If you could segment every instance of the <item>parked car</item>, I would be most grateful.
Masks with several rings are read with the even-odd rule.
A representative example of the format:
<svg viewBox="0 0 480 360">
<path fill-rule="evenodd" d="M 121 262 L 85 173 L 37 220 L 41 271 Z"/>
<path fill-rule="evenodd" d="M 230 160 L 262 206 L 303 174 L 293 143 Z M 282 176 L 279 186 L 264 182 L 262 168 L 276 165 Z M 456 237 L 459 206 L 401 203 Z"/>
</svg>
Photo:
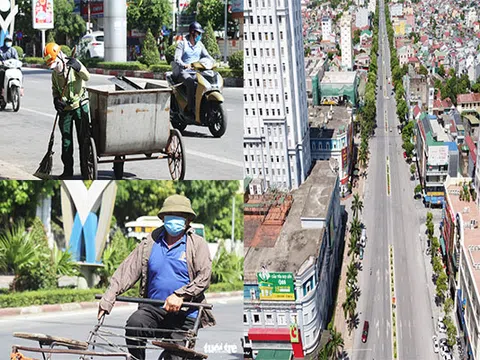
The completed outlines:
<svg viewBox="0 0 480 360">
<path fill-rule="evenodd" d="M 447 354 L 451 354 L 451 352 L 448 346 L 449 345 L 442 345 L 440 349 L 441 351 L 442 356 L 445 356 Z"/>
<path fill-rule="evenodd" d="M 391 126 L 390 128 L 390 132 L 394 131 L 393 130 Z"/>
<path fill-rule="evenodd" d="M 405 150 L 403 153 L 404 160 L 405 159 L 407 158 L 407 154 Z"/>
<path fill-rule="evenodd" d="M 432 337 L 434 352 L 437 353 L 439 352 L 439 344 L 438 339 L 436 335 L 433 335 Z"/>
<path fill-rule="evenodd" d="M 438 328 L 439 332 L 444 333 L 446 333 L 446 326 L 443 322 L 439 320 L 438 324 Z"/>
<path fill-rule="evenodd" d="M 364 323 L 362 335 L 362 342 L 365 343 L 366 343 L 368 336 L 369 327 L 369 323 L 368 321 L 364 321 Z"/>
<path fill-rule="evenodd" d="M 366 230 L 367 229 L 363 228 L 361 234 L 360 242 L 360 246 L 365 247 L 366 245 L 366 238 L 367 240 Z"/>
<path fill-rule="evenodd" d="M 89 58 L 104 58 L 104 31 L 97 31 L 84 35 L 80 41 L 77 49 L 79 56 Z"/>
<path fill-rule="evenodd" d="M 451 354 L 447 353 L 448 354 L 441 355 L 443 356 L 443 360 L 454 360 Z"/>
</svg>

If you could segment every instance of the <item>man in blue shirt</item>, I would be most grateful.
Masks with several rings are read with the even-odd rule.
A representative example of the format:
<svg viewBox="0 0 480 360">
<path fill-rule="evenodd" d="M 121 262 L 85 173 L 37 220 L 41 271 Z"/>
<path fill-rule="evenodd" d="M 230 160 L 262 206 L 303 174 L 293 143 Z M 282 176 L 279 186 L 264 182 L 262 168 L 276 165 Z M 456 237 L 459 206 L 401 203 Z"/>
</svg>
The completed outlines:
<svg viewBox="0 0 480 360">
<path fill-rule="evenodd" d="M 186 87 L 187 93 L 187 109 L 191 116 L 194 112 L 194 102 L 195 86 L 194 75 L 191 71 L 193 62 L 197 62 L 202 58 L 206 57 L 213 61 L 214 61 L 201 41 L 202 35 L 204 31 L 201 25 L 197 22 L 192 22 L 189 27 L 189 33 L 183 40 L 178 42 L 175 53 L 174 62 L 180 70 L 175 72 L 178 80 L 183 82 Z"/>
<path fill-rule="evenodd" d="M 0 65 L 6 60 L 13 58 L 18 60 L 18 53 L 16 49 L 12 46 L 13 42 L 11 36 L 7 35 L 4 40 L 4 44 L 0 49 Z M 4 96 L 3 95 L 3 90 L 5 75 L 5 69 L 1 68 L 0 69 L 0 95 Z"/>
<path fill-rule="evenodd" d="M 155 331 L 151 329 L 191 330 L 199 313 L 196 308 L 181 310 L 183 301 L 205 302 L 204 292 L 210 284 L 211 270 L 211 258 L 206 241 L 195 233 L 189 226 L 196 216 L 189 199 L 180 195 L 172 195 L 166 199 L 158 215 L 165 225 L 156 229 L 124 260 L 110 280 L 110 285 L 99 304 L 99 318 L 112 310 L 116 297 L 130 288 L 140 279 L 140 296 L 165 301 L 164 307 L 160 307 L 148 304 L 140 304 L 138 310 L 131 315 L 126 324 L 126 340 L 129 351 L 136 359 L 145 360 L 145 349 L 136 348 L 132 346 L 144 346 L 145 342 L 134 339 L 159 337 L 185 340 L 185 334 L 176 332 L 168 333 Z M 209 310 L 204 310 L 200 319 L 202 327 L 216 324 Z M 169 354 L 163 358 L 174 360 L 182 358 Z M 175 344 L 182 344 L 177 340 Z"/>
</svg>

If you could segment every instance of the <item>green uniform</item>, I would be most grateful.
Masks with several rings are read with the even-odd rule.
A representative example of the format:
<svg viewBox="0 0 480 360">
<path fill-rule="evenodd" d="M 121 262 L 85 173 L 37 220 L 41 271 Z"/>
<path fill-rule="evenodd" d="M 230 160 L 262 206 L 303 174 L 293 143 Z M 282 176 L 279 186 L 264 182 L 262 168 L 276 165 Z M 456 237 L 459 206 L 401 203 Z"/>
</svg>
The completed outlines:
<svg viewBox="0 0 480 360">
<path fill-rule="evenodd" d="M 88 95 L 85 86 L 85 81 L 89 80 L 90 74 L 82 63 L 80 73 L 71 68 L 64 96 L 60 99 L 67 104 L 64 111 L 59 114 L 59 125 L 62 135 L 62 161 L 64 165 L 64 173 L 73 174 L 73 123 L 75 123 L 77 137 L 80 149 L 83 143 L 83 140 L 87 134 L 87 130 L 89 125 L 89 114 Z M 54 98 L 61 97 L 62 92 L 65 85 L 68 68 L 62 73 L 52 72 L 52 93 Z"/>
</svg>

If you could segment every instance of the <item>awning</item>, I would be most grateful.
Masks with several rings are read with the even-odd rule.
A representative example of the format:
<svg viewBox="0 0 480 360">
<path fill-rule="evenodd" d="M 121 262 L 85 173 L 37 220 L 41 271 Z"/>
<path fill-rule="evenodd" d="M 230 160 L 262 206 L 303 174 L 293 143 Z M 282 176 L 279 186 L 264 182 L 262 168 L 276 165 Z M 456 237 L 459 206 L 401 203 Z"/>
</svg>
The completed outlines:
<svg viewBox="0 0 480 360">
<path fill-rule="evenodd" d="M 443 256 L 447 255 L 446 254 L 446 249 L 445 242 L 442 235 L 441 237 L 440 235 L 440 244 Z"/>
<path fill-rule="evenodd" d="M 261 349 L 263 350 L 259 350 L 257 356 L 256 355 L 256 360 L 290 360 L 292 357 L 292 351 L 290 350 L 273 350 Z"/>
</svg>

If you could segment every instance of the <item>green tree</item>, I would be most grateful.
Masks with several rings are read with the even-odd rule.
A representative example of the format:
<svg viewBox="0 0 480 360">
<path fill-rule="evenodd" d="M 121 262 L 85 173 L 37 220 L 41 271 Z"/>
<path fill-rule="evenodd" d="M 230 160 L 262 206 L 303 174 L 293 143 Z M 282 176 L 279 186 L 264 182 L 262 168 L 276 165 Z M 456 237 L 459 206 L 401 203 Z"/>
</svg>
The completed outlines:
<svg viewBox="0 0 480 360">
<path fill-rule="evenodd" d="M 218 249 L 215 257 L 212 263 L 212 283 L 224 282 L 229 283 L 233 283 L 242 281 L 243 271 L 243 257 L 238 256 L 233 252 L 229 252 L 227 251 L 223 242 L 221 242 Z"/>
<path fill-rule="evenodd" d="M 420 67 L 419 74 L 423 75 L 428 76 L 428 71 L 426 67 L 422 65 Z"/>
<path fill-rule="evenodd" d="M 411 157 L 414 149 L 414 145 L 409 141 L 404 143 L 403 143 L 402 147 L 405 151 L 407 155 L 407 157 Z"/>
<path fill-rule="evenodd" d="M 362 148 L 360 148 L 358 154 L 358 161 L 359 165 L 363 168 L 365 168 L 368 160 L 368 156 L 367 152 L 362 150 Z"/>
<path fill-rule="evenodd" d="M 410 171 L 412 176 L 414 175 L 416 171 L 416 167 L 415 164 L 412 163 L 410 167 Z"/>
<path fill-rule="evenodd" d="M 73 13 L 74 7 L 74 2 L 67 0 L 54 0 L 54 22 L 55 26 L 54 33 L 55 39 L 61 44 L 72 46 L 76 42 L 78 38 L 85 34 L 86 30 L 86 24 L 81 16 Z"/>
<path fill-rule="evenodd" d="M 175 188 L 177 193 L 182 193 L 186 196 L 191 199 L 193 207 L 197 214 L 196 222 L 199 222 L 205 225 L 208 239 L 221 238 L 230 238 L 231 231 L 232 205 L 233 198 L 239 189 L 239 181 L 207 181 L 195 180 L 187 182 L 175 182 Z M 239 229 L 242 235 L 239 239 L 243 239 L 243 222 L 235 224 L 235 227 Z"/>
<path fill-rule="evenodd" d="M 334 328 L 331 332 L 330 339 L 326 345 L 327 352 L 328 358 L 333 359 L 337 359 L 341 351 L 343 350 L 344 346 L 344 341 L 340 332 L 338 332 Z"/>
<path fill-rule="evenodd" d="M 442 302 L 445 297 L 445 293 L 446 293 L 448 289 L 447 280 L 447 276 L 443 270 L 438 277 L 436 283 L 436 295 Z"/>
<path fill-rule="evenodd" d="M 355 193 L 353 197 L 351 208 L 354 216 L 357 220 L 358 218 L 359 213 L 361 213 L 363 209 L 363 203 L 360 199 L 360 197 L 358 193 Z"/>
<path fill-rule="evenodd" d="M 354 32 L 353 41 L 353 45 L 355 45 L 359 43 L 360 41 L 361 30 L 360 29 L 356 29 Z"/>
<path fill-rule="evenodd" d="M 452 299 L 450 298 L 448 298 L 445 302 L 444 307 L 444 311 L 447 316 L 450 314 L 453 309 L 454 304 Z"/>
<path fill-rule="evenodd" d="M 149 27 L 146 33 L 142 49 L 142 55 L 140 61 L 148 66 L 153 65 L 160 63 L 160 56 L 158 48 L 154 37 Z"/>
<path fill-rule="evenodd" d="M 441 64 L 438 70 L 438 75 L 440 75 L 442 77 L 446 76 L 445 75 L 445 70 L 443 64 Z"/>
<path fill-rule="evenodd" d="M 165 53 L 165 57 L 168 64 L 169 64 L 173 61 L 174 61 L 175 52 L 177 44 L 173 43 L 175 44 L 171 44 L 166 50 Z"/>
<path fill-rule="evenodd" d="M 346 275 L 347 279 L 351 280 L 356 281 L 356 280 L 358 273 L 358 268 L 354 260 L 353 259 L 347 267 L 347 270 Z"/>
<path fill-rule="evenodd" d="M 447 342 L 450 347 L 452 347 L 455 345 L 456 341 L 457 332 L 456 327 L 452 320 L 450 316 L 446 316 L 444 320 L 444 323 L 446 327 L 447 338 Z"/>
<path fill-rule="evenodd" d="M 214 32 L 213 28 L 210 21 L 208 21 L 205 30 L 205 32 L 202 38 L 202 41 L 210 55 L 215 58 L 219 58 L 221 54 Z"/>
<path fill-rule="evenodd" d="M 433 269 L 435 274 L 440 274 L 443 269 L 443 267 L 440 259 L 439 256 L 433 256 Z"/>
<path fill-rule="evenodd" d="M 243 72 L 244 64 L 244 52 L 241 50 L 235 52 L 231 55 L 228 58 L 229 67 L 240 72 Z"/>
<path fill-rule="evenodd" d="M 171 1 L 167 0 L 130 0 L 127 10 L 127 26 L 129 30 L 136 29 L 143 31 L 146 31 L 150 28 L 154 36 L 157 37 L 163 25 L 170 27 L 171 25 L 171 16 L 172 12 Z"/>
<path fill-rule="evenodd" d="M 201 24 L 205 26 L 209 21 L 212 25 L 212 26 L 215 31 L 224 29 L 224 19 L 225 3 L 221 0 L 192 0 L 187 10 L 187 11 L 191 13 L 196 13 L 196 20 Z M 232 23 L 232 18 L 230 13 L 228 13 L 227 22 Z"/>
</svg>

